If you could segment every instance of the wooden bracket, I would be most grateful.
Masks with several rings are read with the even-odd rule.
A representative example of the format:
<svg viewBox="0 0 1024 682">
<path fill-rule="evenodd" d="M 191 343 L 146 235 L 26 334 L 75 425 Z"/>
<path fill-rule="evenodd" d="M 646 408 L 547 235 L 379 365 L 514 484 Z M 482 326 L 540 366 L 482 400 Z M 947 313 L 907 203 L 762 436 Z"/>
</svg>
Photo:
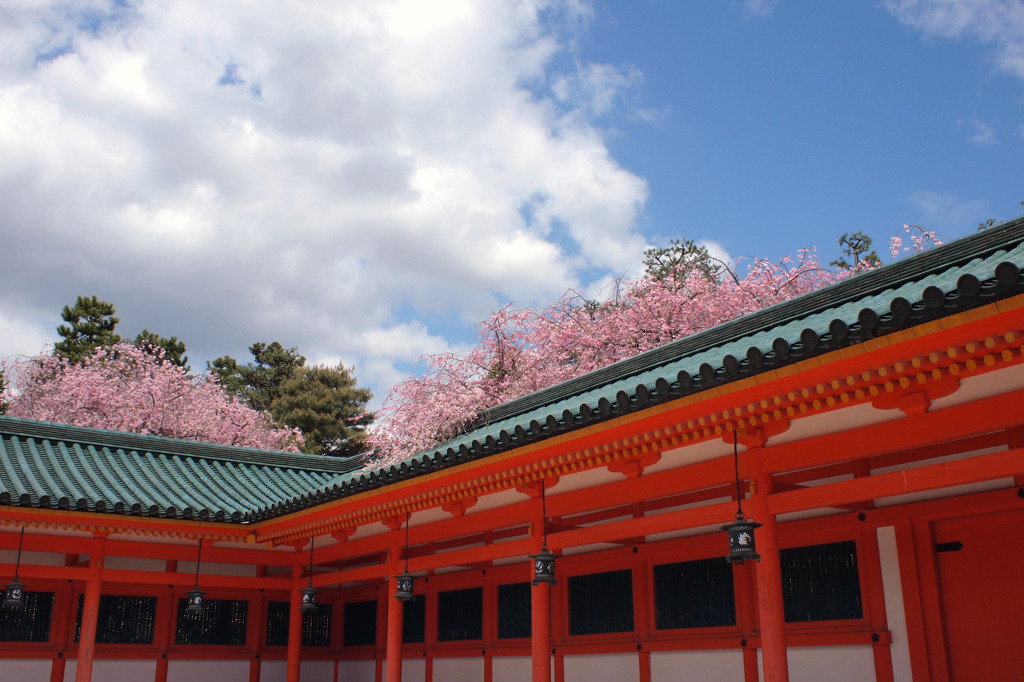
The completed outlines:
<svg viewBox="0 0 1024 682">
<path fill-rule="evenodd" d="M 949 375 L 940 379 L 928 382 L 922 386 L 913 386 L 907 389 L 893 391 L 879 394 L 872 399 L 871 404 L 878 410 L 899 409 L 908 416 L 922 414 L 928 412 L 933 401 L 952 394 L 958 390 L 961 384 L 956 376 Z"/>
<path fill-rule="evenodd" d="M 637 478 L 642 474 L 644 469 L 653 465 L 660 461 L 661 456 L 657 448 L 644 445 L 630 450 L 620 459 L 614 459 L 608 463 L 607 468 L 610 472 L 623 474 L 628 478 Z"/>
<path fill-rule="evenodd" d="M 391 530 L 396 531 L 402 528 L 402 526 L 405 522 L 405 519 L 397 515 L 395 516 L 389 516 L 381 519 L 381 523 Z"/>
<path fill-rule="evenodd" d="M 331 536 L 340 543 L 345 542 L 354 535 L 356 531 L 356 527 L 344 527 L 331 533 Z"/>
<path fill-rule="evenodd" d="M 456 500 L 452 500 L 445 502 L 441 505 L 442 510 L 450 514 L 454 517 L 460 517 L 464 515 L 466 510 L 474 506 L 478 500 L 476 496 L 468 496 Z"/>
</svg>

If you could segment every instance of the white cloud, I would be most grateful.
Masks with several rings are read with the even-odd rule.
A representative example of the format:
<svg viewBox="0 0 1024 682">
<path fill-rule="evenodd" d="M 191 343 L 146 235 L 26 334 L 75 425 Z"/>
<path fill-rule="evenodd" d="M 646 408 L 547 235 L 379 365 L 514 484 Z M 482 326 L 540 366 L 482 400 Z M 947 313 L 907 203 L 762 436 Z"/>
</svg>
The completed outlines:
<svg viewBox="0 0 1024 682">
<path fill-rule="evenodd" d="M 1024 3 L 1020 0 L 886 0 L 886 8 L 902 22 L 918 30 L 930 37 L 952 39 L 972 39 L 992 46 L 994 61 L 1001 70 L 1024 80 Z"/>
<path fill-rule="evenodd" d="M 744 0 L 744 12 L 747 17 L 763 18 L 771 15 L 775 10 L 779 0 Z"/>
<path fill-rule="evenodd" d="M 995 145 L 997 140 L 994 124 L 974 118 L 969 118 L 958 121 L 959 125 L 968 131 L 968 141 L 978 146 L 985 147 Z"/>
<path fill-rule="evenodd" d="M 913 194 L 910 198 L 911 203 L 922 213 L 922 218 L 917 221 L 931 229 L 940 230 L 962 230 L 963 226 L 986 219 L 986 206 L 984 201 L 978 200 L 962 200 L 953 194 L 945 194 L 923 189 Z"/>
<path fill-rule="evenodd" d="M 448 346 L 442 335 L 413 319 L 476 321 L 507 300 L 543 303 L 608 272 L 621 273 L 638 263 L 644 243 L 634 224 L 646 198 L 646 182 L 621 168 L 611 156 L 594 118 L 620 106 L 641 77 L 633 70 L 597 64 L 567 75 L 554 68 L 590 15 L 587 4 L 561 0 L 461 0 L 425 5 L 417 0 L 375 3 L 326 1 L 290 6 L 268 0 L 241 6 L 192 0 L 142 2 L 133 8 L 97 0 L 87 4 L 32 3 L 3 10 L 0 59 L 0 288 L 18 295 L 0 300 L 0 355 L 38 351 L 39 342 L 54 339 L 59 310 L 79 295 L 97 295 L 116 304 L 125 335 L 146 328 L 187 341 L 194 362 L 228 352 L 239 356 L 255 340 L 279 340 L 313 358 L 343 358 L 381 392 L 399 375 L 396 366 Z"/>
</svg>

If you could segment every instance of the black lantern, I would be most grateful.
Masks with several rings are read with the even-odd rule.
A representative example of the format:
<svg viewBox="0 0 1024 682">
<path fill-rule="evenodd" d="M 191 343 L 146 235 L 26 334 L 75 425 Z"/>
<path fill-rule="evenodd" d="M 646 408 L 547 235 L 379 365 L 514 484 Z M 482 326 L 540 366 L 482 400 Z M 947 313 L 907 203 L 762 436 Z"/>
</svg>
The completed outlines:
<svg viewBox="0 0 1024 682">
<path fill-rule="evenodd" d="M 762 525 L 753 521 L 745 519 L 742 509 L 742 497 L 738 467 L 738 442 L 736 430 L 734 433 L 734 462 L 738 509 L 735 515 L 735 521 L 720 528 L 727 531 L 729 540 L 729 553 L 725 559 L 740 566 L 746 560 L 760 560 L 760 555 L 756 553 L 754 530 Z"/>
<path fill-rule="evenodd" d="M 558 582 L 555 577 L 555 564 L 556 556 L 549 551 L 545 542 L 539 554 L 530 556 L 534 561 L 534 577 L 531 583 L 535 586 L 545 583 L 550 585 L 554 585 Z"/>
<path fill-rule="evenodd" d="M 760 560 L 760 555 L 756 553 L 754 530 L 762 524 L 743 519 L 738 513 L 736 522 L 722 526 L 722 530 L 728 531 L 729 541 L 729 553 L 726 560 L 736 564 L 741 564 L 747 560 Z"/>
<path fill-rule="evenodd" d="M 22 526 L 17 557 L 16 569 L 13 581 L 5 586 L 5 591 L 3 601 L 3 607 L 23 607 L 25 602 L 24 590 L 25 586 L 19 581 L 20 561 L 22 551 L 24 532 L 24 526 Z"/>
<path fill-rule="evenodd" d="M 202 613 L 204 609 L 204 597 L 205 593 L 199 589 L 198 584 L 196 584 L 193 590 L 187 593 L 187 602 L 186 611 L 193 613 Z"/>
<path fill-rule="evenodd" d="M 198 578 L 201 560 L 202 542 L 202 538 L 200 538 L 197 558 L 194 589 L 187 593 L 187 601 L 186 612 L 195 613 L 202 613 L 204 609 L 204 597 L 205 593 L 201 591 L 198 585 Z"/>
<path fill-rule="evenodd" d="M 414 598 L 413 589 L 415 579 L 413 575 L 409 574 L 407 566 L 405 572 L 396 577 L 397 584 L 396 586 L 395 599 L 401 601 L 412 601 Z"/>
<path fill-rule="evenodd" d="M 409 546 L 409 523 L 411 515 L 407 511 L 405 547 L 405 568 L 402 574 L 396 577 L 396 590 L 394 598 L 399 601 L 412 601 L 414 598 L 413 590 L 415 578 L 409 572 L 408 564 Z"/>
<path fill-rule="evenodd" d="M 316 601 L 317 595 L 317 591 L 312 584 L 313 560 L 313 539 L 311 536 L 310 541 L 310 570 L 308 586 L 301 591 L 301 596 L 300 611 L 305 612 L 313 612 L 317 611 L 317 606 Z"/>
<path fill-rule="evenodd" d="M 534 586 L 542 584 L 556 585 L 557 581 L 555 577 L 555 567 L 556 555 L 550 552 L 547 546 L 547 532 L 546 525 L 547 521 L 546 510 L 546 481 L 542 481 L 542 523 L 543 539 L 541 551 L 536 555 L 529 555 L 533 559 L 534 575 L 532 582 Z"/>
</svg>

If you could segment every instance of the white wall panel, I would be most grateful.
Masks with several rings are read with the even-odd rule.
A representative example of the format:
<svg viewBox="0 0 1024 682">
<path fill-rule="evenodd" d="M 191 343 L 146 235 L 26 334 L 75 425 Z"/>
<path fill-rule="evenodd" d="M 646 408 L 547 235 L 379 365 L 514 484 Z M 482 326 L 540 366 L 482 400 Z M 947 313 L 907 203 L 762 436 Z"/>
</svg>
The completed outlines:
<svg viewBox="0 0 1024 682">
<path fill-rule="evenodd" d="M 603 654 L 568 656 L 564 656 L 565 682 L 627 682 L 639 680 L 639 661 L 638 654 L 632 653 L 621 654 Z"/>
<path fill-rule="evenodd" d="M 651 652 L 652 682 L 735 682 L 744 679 L 743 653 L 739 650 L 706 650 L 694 651 Z"/>
<path fill-rule="evenodd" d="M 261 665 L 260 678 L 261 682 L 286 682 L 287 672 L 287 662 L 283 660 L 262 660 Z"/>
<path fill-rule="evenodd" d="M 49 682 L 52 662 L 50 659 L 5 659 L 0 662 L 0 680 L 32 682 L 36 681 Z"/>
<path fill-rule="evenodd" d="M 466 658 L 435 658 L 433 664 L 433 679 L 438 682 L 442 680 L 446 682 L 475 682 L 482 681 L 484 677 L 484 657 L 468 657 Z M 403 675 L 403 682 L 406 680 Z"/>
<path fill-rule="evenodd" d="M 156 660 L 115 660 L 93 659 L 92 680 L 147 681 L 155 680 L 156 666 Z"/>
<path fill-rule="evenodd" d="M 215 660 L 172 660 L 168 664 L 168 682 L 248 682 L 250 665 L 248 660 L 221 661 Z M 94 680 L 139 680 L 154 679 L 153 673 L 148 677 L 97 677 L 94 673 Z M 270 682 L 265 676 L 262 682 Z M 264 662 L 264 671 L 267 662 Z"/>
<path fill-rule="evenodd" d="M 831 682 L 870 682 L 875 681 L 874 660 L 871 646 L 822 646 L 820 647 L 788 647 L 788 655 L 790 682 L 820 682 L 824 680 Z"/>
<path fill-rule="evenodd" d="M 532 659 L 528 656 L 519 656 L 515 657 L 493 657 L 492 664 L 493 682 L 522 682 L 526 680 L 530 680 L 532 675 Z"/>
<path fill-rule="evenodd" d="M 895 532 L 894 526 L 886 526 L 877 528 L 878 545 L 880 557 L 887 625 L 892 635 L 892 643 L 890 647 L 895 682 L 912 682 L 912 677 L 904 600 Z"/>
<path fill-rule="evenodd" d="M 426 666 L 424 658 L 404 658 L 402 662 L 402 682 L 425 682 L 425 677 Z M 382 680 L 387 678 L 387 661 L 383 662 Z M 434 679 L 439 681 L 445 678 L 438 677 L 435 666 Z"/>
<path fill-rule="evenodd" d="M 300 669 L 300 682 L 334 682 L 334 661 L 314 660 L 302 661 Z"/>
<path fill-rule="evenodd" d="M 339 682 L 375 682 L 376 661 L 372 660 L 366 660 L 364 661 L 340 661 L 338 665 L 338 678 Z"/>
</svg>

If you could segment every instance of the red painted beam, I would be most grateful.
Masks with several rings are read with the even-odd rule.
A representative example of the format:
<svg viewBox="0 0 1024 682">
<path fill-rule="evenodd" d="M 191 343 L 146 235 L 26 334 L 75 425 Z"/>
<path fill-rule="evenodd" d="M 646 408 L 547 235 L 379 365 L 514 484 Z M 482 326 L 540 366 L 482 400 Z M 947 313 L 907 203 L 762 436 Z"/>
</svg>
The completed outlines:
<svg viewBox="0 0 1024 682">
<path fill-rule="evenodd" d="M 919 492 L 1013 476 L 1024 472 L 1024 447 L 1011 450 L 931 465 L 792 491 L 773 494 L 769 499 L 769 508 L 772 514 L 779 514 L 849 504 L 909 493 Z"/>
</svg>

